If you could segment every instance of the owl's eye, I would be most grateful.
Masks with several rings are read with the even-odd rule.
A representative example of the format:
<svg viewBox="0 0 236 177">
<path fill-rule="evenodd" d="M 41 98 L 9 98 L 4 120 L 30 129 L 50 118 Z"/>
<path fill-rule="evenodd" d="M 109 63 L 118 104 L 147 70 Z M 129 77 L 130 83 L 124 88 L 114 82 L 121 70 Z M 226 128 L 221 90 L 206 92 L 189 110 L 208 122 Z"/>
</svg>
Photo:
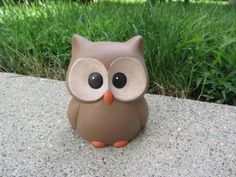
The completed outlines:
<svg viewBox="0 0 236 177">
<path fill-rule="evenodd" d="M 103 79 L 101 75 L 102 74 L 100 74 L 96 72 L 95 72 L 93 73 L 92 73 L 89 75 L 88 82 L 91 88 L 97 89 L 101 87 L 103 84 Z"/>
<path fill-rule="evenodd" d="M 125 86 L 127 82 L 127 78 L 126 78 L 125 74 L 118 72 L 119 73 L 115 73 L 112 80 L 114 86 L 119 89 L 124 87 Z"/>
</svg>

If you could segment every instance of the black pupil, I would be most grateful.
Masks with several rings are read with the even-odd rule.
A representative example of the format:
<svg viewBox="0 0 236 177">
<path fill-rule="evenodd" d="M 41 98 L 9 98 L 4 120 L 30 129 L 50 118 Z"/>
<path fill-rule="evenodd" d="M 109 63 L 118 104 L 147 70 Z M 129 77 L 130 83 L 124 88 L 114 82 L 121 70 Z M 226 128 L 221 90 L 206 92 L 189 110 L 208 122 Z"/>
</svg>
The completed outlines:
<svg viewBox="0 0 236 177">
<path fill-rule="evenodd" d="M 127 80 L 126 76 L 122 73 L 118 72 L 119 73 L 114 74 L 113 79 L 113 85 L 117 88 L 122 88 L 126 85 L 127 81 Z"/>
<path fill-rule="evenodd" d="M 91 73 L 88 79 L 88 82 L 90 86 L 91 87 L 95 89 L 96 89 L 100 88 L 103 84 L 103 79 L 101 75 L 101 74 L 94 72 L 96 73 Z"/>
</svg>

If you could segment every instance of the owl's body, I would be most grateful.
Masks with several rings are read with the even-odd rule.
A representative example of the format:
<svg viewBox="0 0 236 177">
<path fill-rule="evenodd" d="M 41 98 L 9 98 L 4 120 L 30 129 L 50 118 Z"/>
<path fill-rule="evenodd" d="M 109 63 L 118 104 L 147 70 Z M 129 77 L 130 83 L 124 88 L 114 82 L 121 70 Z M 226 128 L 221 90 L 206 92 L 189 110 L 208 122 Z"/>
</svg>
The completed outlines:
<svg viewBox="0 0 236 177">
<path fill-rule="evenodd" d="M 69 105 L 68 112 L 69 121 L 73 128 L 77 130 L 81 137 L 89 141 L 95 147 L 103 147 L 107 145 L 112 145 L 116 147 L 120 147 L 124 146 L 137 135 L 140 130 L 145 127 L 148 117 L 148 107 L 144 97 L 148 81 L 147 73 L 143 58 L 143 44 L 141 36 L 135 37 L 124 43 L 112 42 L 91 42 L 79 36 L 74 36 L 72 42 L 72 56 L 67 75 L 67 87 L 73 97 Z"/>
<path fill-rule="evenodd" d="M 101 100 L 92 104 L 84 103 L 79 103 L 78 113 L 77 117 L 77 121 L 73 125 L 80 135 L 82 137 L 90 142 L 95 141 L 100 141 L 108 145 L 111 145 L 120 140 L 125 140 L 129 141 L 137 135 L 141 128 L 145 126 L 147 119 L 141 122 L 141 116 L 148 116 L 143 114 L 138 111 L 139 107 L 145 107 L 147 110 L 147 106 L 146 102 L 143 97 L 141 100 L 135 101 L 131 103 L 123 103 L 115 101 L 109 106 L 104 105 L 103 100 Z M 147 115 L 147 111 L 145 112 Z"/>
</svg>

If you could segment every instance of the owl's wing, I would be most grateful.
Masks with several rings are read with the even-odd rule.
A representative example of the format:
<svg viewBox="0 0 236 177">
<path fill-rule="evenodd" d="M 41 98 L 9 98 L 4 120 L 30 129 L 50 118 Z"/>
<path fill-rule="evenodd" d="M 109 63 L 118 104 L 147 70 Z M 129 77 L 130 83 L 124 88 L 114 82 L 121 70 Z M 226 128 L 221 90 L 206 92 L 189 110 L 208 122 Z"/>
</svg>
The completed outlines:
<svg viewBox="0 0 236 177">
<path fill-rule="evenodd" d="M 140 99 L 136 102 L 136 106 L 139 116 L 141 127 L 142 128 L 144 128 L 146 125 L 148 118 L 148 116 L 149 112 L 147 103 L 145 99 L 146 98 L 142 98 Z"/>
<path fill-rule="evenodd" d="M 76 125 L 78 117 L 79 107 L 79 102 L 74 98 L 72 98 L 70 102 L 68 107 L 67 114 L 69 121 L 73 129 L 76 129 Z"/>
</svg>

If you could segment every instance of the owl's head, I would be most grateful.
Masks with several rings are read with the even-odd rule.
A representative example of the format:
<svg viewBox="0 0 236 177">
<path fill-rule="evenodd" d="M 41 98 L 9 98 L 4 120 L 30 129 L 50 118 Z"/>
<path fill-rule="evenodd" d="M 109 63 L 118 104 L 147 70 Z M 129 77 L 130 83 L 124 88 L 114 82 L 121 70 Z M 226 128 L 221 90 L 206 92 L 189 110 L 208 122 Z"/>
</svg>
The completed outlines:
<svg viewBox="0 0 236 177">
<path fill-rule="evenodd" d="M 144 53 L 143 40 L 141 36 L 136 36 L 125 42 L 92 42 L 78 35 L 74 35 L 72 38 L 72 55 L 68 69 L 66 82 L 68 89 L 73 96 L 79 100 L 85 102 L 94 102 L 103 99 L 105 104 L 109 105 L 115 100 L 122 102 L 129 102 L 138 99 L 144 95 L 148 85 L 148 75 L 144 60 Z"/>
</svg>

